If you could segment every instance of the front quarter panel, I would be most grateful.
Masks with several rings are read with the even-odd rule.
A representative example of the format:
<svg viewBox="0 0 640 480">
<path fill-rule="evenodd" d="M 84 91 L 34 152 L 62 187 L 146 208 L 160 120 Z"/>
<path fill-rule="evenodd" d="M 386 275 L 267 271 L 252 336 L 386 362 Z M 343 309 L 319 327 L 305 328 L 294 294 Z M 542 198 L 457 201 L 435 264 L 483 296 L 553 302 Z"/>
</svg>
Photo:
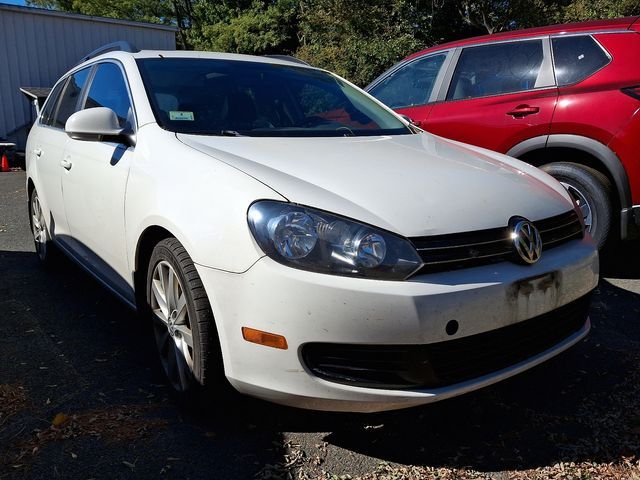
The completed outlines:
<svg viewBox="0 0 640 480">
<path fill-rule="evenodd" d="M 284 199 L 271 189 L 236 169 L 191 148 L 178 141 L 173 133 L 161 129 L 154 123 L 139 129 L 136 148 L 138 156 L 131 170 L 126 196 L 125 211 L 129 263 L 135 271 L 136 251 L 139 239 L 147 227 L 158 226 L 166 229 L 182 243 L 194 262 L 200 265 L 230 272 L 244 272 L 262 256 L 249 231 L 246 217 L 248 206 L 257 199 Z"/>
</svg>

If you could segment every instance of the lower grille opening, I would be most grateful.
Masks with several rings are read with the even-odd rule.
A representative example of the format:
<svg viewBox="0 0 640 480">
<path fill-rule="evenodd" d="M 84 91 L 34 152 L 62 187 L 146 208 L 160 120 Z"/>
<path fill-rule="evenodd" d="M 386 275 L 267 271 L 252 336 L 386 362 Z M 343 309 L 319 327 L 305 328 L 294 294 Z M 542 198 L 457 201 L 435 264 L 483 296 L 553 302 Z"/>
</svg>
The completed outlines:
<svg viewBox="0 0 640 480">
<path fill-rule="evenodd" d="M 321 343 L 311 343 L 303 345 L 302 354 L 304 364 L 318 377 L 337 383 L 372 388 L 396 389 L 445 387 L 501 370 L 538 354 L 556 345 L 581 329 L 585 325 L 590 303 L 590 294 L 546 314 L 499 329 L 454 340 L 423 345 L 364 345 Z"/>
</svg>

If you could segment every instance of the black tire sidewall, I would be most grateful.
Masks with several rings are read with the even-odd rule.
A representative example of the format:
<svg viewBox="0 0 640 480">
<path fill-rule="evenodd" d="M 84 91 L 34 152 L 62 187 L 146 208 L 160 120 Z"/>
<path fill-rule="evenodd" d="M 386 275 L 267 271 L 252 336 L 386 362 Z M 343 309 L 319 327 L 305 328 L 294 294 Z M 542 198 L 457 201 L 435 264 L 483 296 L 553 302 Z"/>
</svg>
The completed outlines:
<svg viewBox="0 0 640 480">
<path fill-rule="evenodd" d="M 541 167 L 544 171 L 559 181 L 570 185 L 577 189 L 585 198 L 591 209 L 592 217 L 591 234 L 599 249 L 603 247 L 609 235 L 612 222 L 613 212 L 610 195 L 610 185 L 607 178 L 598 172 L 588 167 L 570 163 L 553 163 Z"/>
<path fill-rule="evenodd" d="M 53 266 L 55 259 L 55 246 L 50 237 L 48 229 L 45 221 L 44 227 L 47 234 L 47 239 L 45 245 L 46 248 L 44 257 L 41 257 L 38 251 L 38 248 L 33 229 L 33 198 L 38 196 L 38 201 L 40 202 L 40 198 L 36 190 L 34 189 L 29 196 L 28 201 L 29 223 L 32 238 L 36 254 L 42 265 L 46 267 Z M 42 203 L 40 203 L 40 208 L 42 209 Z"/>
<path fill-rule="evenodd" d="M 150 322 L 157 322 L 151 307 L 151 281 L 156 265 L 163 260 L 168 262 L 172 267 L 177 275 L 182 286 L 183 292 L 187 299 L 187 308 L 193 340 L 193 362 L 192 383 L 185 392 L 175 392 L 179 395 L 187 395 L 192 394 L 202 386 L 205 356 L 200 347 L 202 345 L 201 338 L 201 333 L 199 328 L 191 290 L 179 261 L 171 249 L 164 242 L 160 242 L 154 249 L 149 262 L 145 287 L 146 295 L 146 309 L 148 313 Z M 157 346 L 156 347 L 157 354 L 160 356 Z"/>
</svg>

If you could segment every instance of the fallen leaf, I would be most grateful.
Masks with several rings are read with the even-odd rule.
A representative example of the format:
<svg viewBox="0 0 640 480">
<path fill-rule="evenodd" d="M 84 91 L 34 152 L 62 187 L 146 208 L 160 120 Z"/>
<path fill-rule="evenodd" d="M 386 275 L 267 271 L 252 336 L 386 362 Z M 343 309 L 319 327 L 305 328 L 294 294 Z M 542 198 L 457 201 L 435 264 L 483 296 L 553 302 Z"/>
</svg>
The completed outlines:
<svg viewBox="0 0 640 480">
<path fill-rule="evenodd" d="M 54 416 L 54 417 L 52 421 L 52 425 L 57 427 L 62 425 L 70 420 L 70 417 L 63 413 L 59 413 Z"/>
</svg>

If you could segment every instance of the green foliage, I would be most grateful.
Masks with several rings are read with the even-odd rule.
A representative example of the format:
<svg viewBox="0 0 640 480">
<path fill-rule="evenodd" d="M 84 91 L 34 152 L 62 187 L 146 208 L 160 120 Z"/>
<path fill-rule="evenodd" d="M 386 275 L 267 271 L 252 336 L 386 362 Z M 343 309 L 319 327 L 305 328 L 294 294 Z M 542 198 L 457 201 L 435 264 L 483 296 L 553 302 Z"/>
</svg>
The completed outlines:
<svg viewBox="0 0 640 480">
<path fill-rule="evenodd" d="M 315 65 L 335 72 L 362 86 L 408 54 L 434 44 L 469 36 L 554 23 L 602 18 L 610 18 L 640 14 L 640 0 L 250 0 L 27 0 L 30 5 L 86 14 L 176 25 L 179 29 L 177 40 L 179 48 L 221 51 L 252 54 L 293 54 Z"/>
<path fill-rule="evenodd" d="M 548 24 L 550 19 L 556 18 L 564 6 L 561 1 L 538 0 L 457 0 L 458 10 L 465 23 L 479 29 L 484 33 L 491 33 L 518 28 L 523 28 Z"/>
<path fill-rule="evenodd" d="M 252 54 L 285 53 L 292 53 L 297 46 L 296 31 L 298 11 L 297 2 L 293 0 L 277 0 L 273 2 L 254 1 L 242 9 L 242 5 L 230 6 L 226 3 L 214 4 L 203 0 L 193 6 L 200 23 L 189 32 L 190 43 L 197 49 Z"/>
<path fill-rule="evenodd" d="M 297 52 L 299 57 L 317 66 L 331 70 L 359 85 L 365 85 L 386 68 L 408 54 L 425 46 L 426 42 L 418 38 L 414 30 L 414 24 L 411 20 L 414 13 L 409 7 L 409 3 L 403 0 L 377 0 L 373 1 L 355 0 L 348 2 L 336 0 L 308 0 L 303 2 L 300 20 L 301 45 Z"/>
<path fill-rule="evenodd" d="M 562 21 L 566 22 L 577 21 L 588 19 L 611 18 L 630 16 L 640 14 L 640 0 L 575 0 L 565 7 L 558 18 Z"/>
</svg>

